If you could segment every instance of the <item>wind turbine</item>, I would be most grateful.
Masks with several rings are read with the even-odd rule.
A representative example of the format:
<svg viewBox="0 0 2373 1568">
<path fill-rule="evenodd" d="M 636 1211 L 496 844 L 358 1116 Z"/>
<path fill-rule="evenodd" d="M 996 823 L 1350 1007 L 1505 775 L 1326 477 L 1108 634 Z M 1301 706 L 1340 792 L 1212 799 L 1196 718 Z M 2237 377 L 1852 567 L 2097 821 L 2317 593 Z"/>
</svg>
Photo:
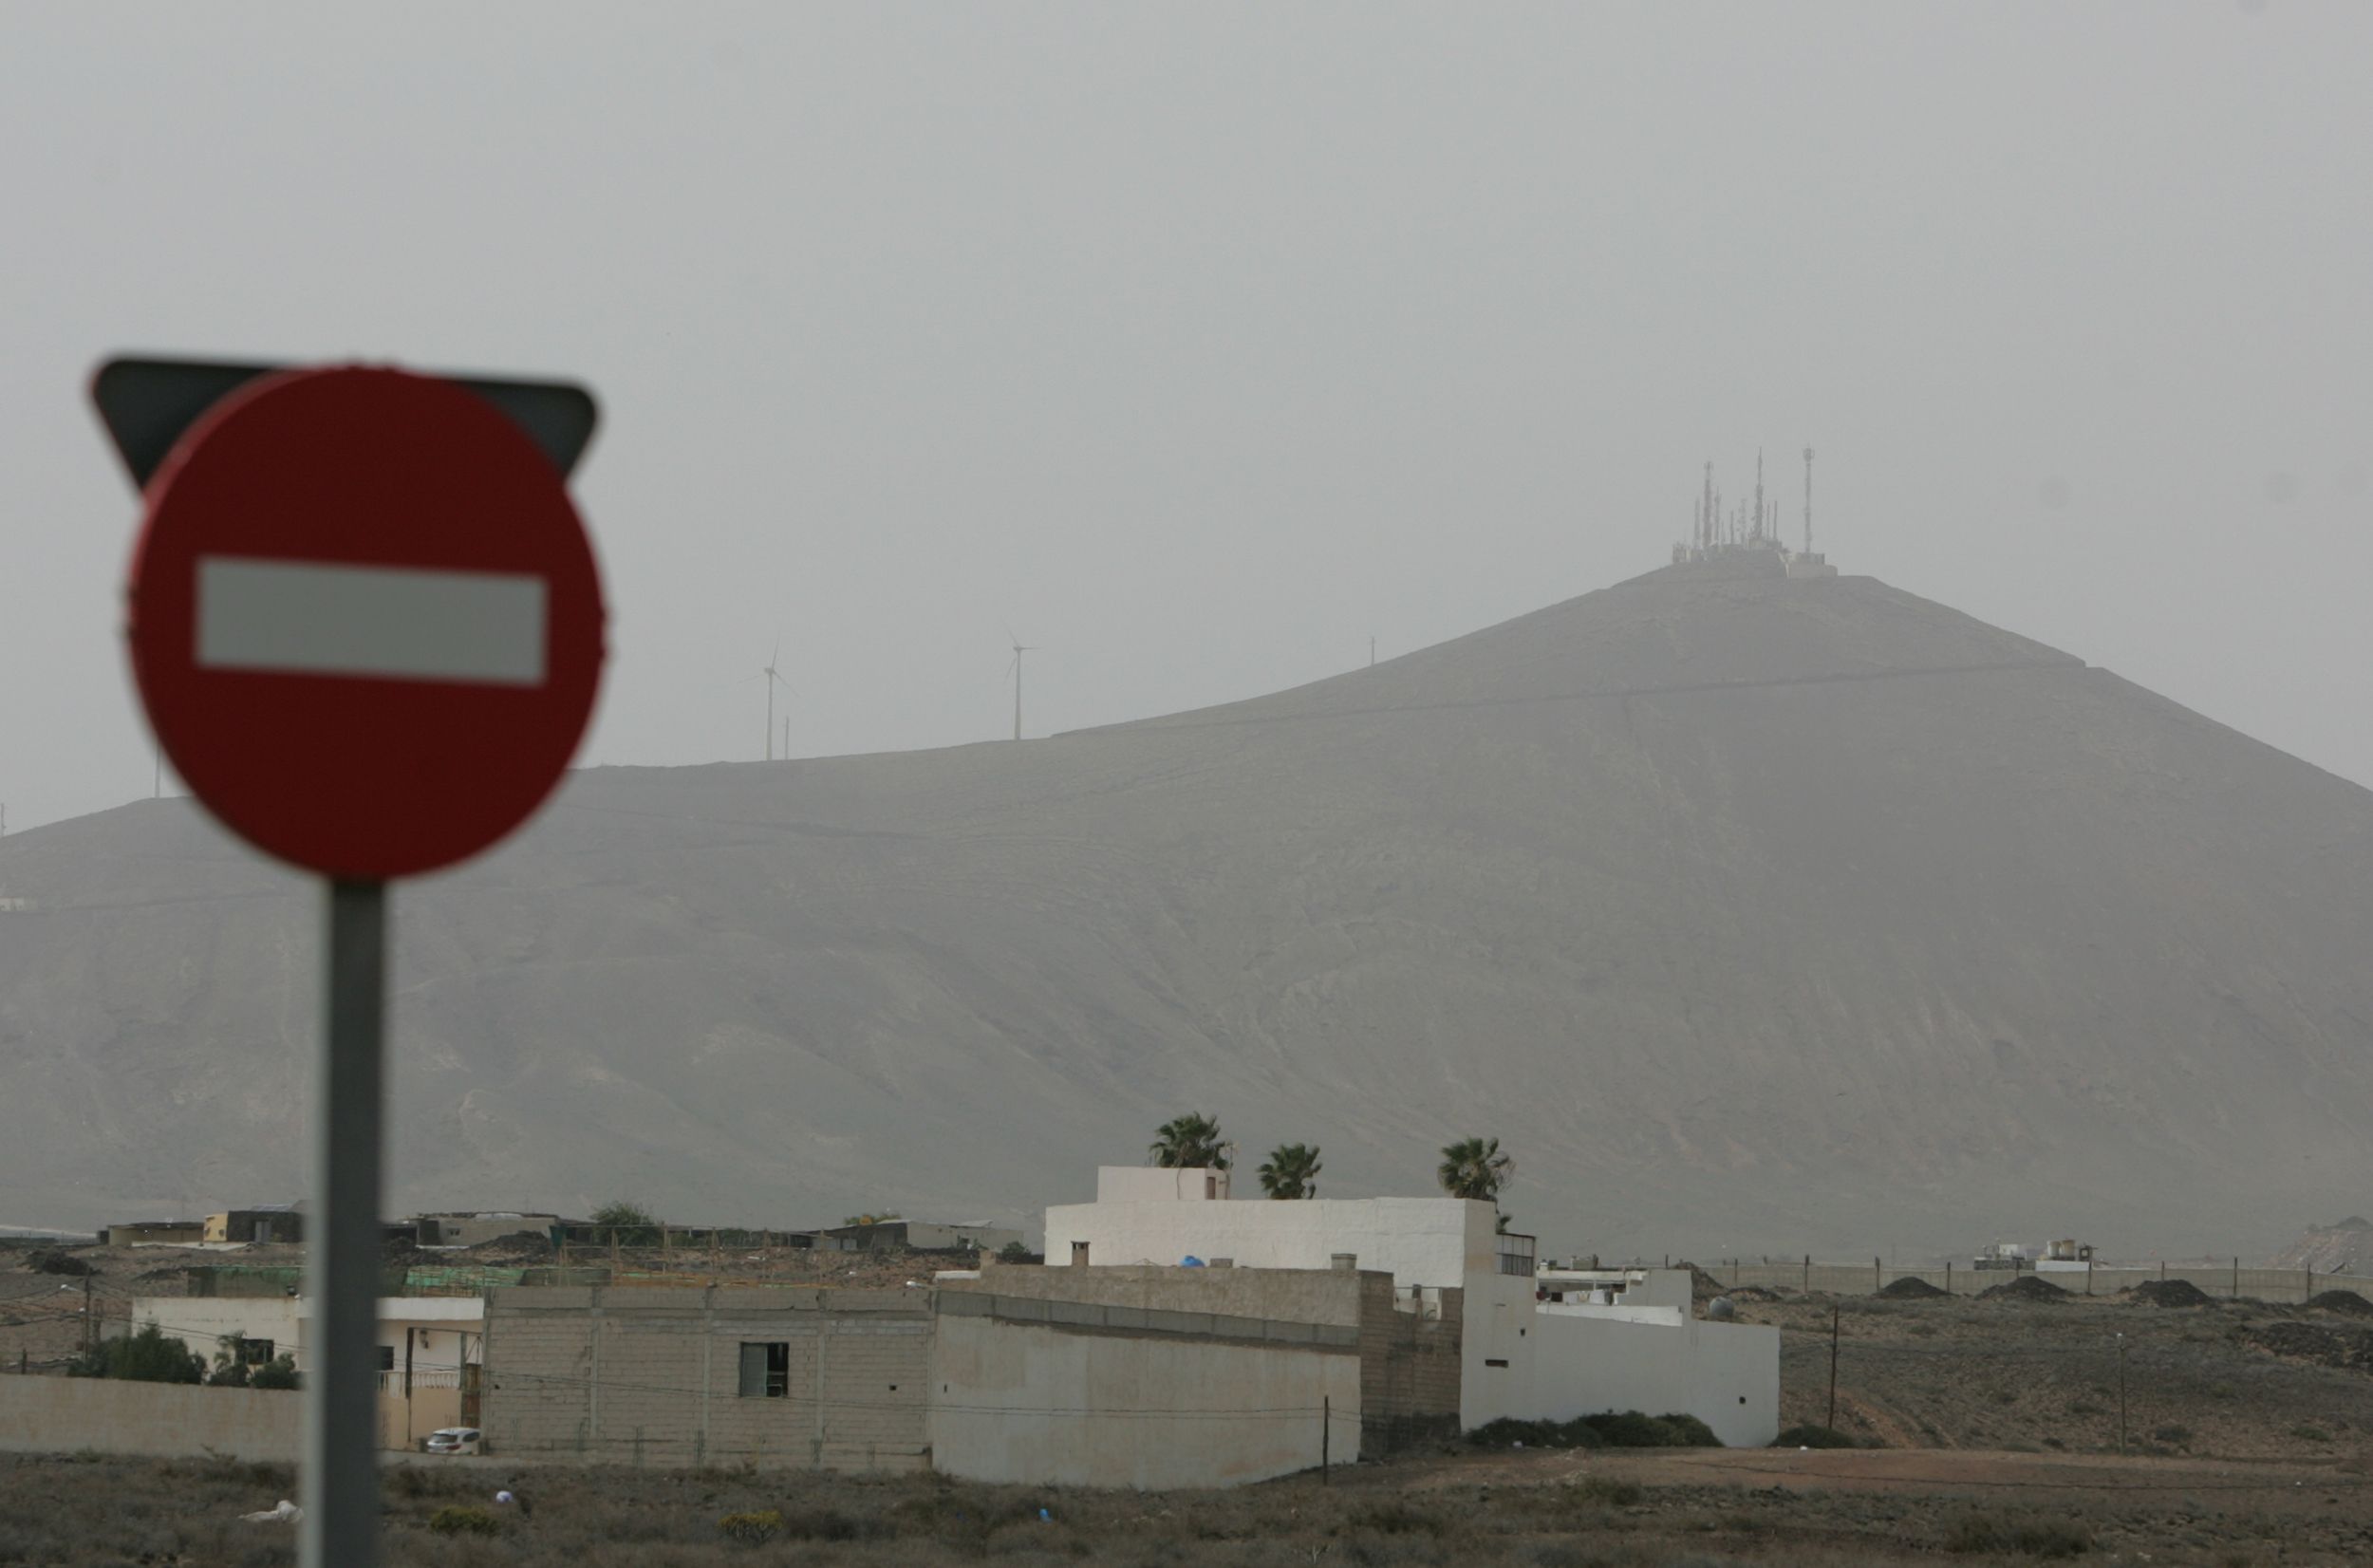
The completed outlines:
<svg viewBox="0 0 2373 1568">
<path fill-rule="evenodd" d="M 796 693 L 780 675 L 778 669 L 780 638 L 778 634 L 769 660 L 760 673 L 767 682 L 766 760 L 774 760 L 775 718 L 774 711 L 774 699 L 775 686 L 780 685 L 788 692 Z M 783 746 L 784 759 L 788 759 L 789 741 L 788 723 L 786 719 Z"/>
<path fill-rule="evenodd" d="M 1013 657 L 1007 672 L 1013 679 L 1015 694 L 1014 740 L 1019 741 L 1022 737 L 1022 656 L 1029 651 L 1040 651 L 1036 645 L 1021 645 L 1009 629 L 1008 638 L 1012 640 Z"/>
</svg>

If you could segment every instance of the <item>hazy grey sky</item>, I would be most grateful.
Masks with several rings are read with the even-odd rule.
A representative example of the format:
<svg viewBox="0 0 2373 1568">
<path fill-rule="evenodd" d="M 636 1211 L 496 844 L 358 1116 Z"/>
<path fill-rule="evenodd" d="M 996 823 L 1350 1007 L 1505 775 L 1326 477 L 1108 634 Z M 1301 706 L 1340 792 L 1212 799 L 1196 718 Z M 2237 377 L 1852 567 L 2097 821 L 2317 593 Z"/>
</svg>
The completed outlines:
<svg viewBox="0 0 2373 1568">
<path fill-rule="evenodd" d="M 764 657 L 780 632 L 799 755 L 911 748 L 997 737 L 1010 724 L 1006 628 L 1030 641 L 1033 735 L 1261 693 L 1443 639 L 1661 565 L 1710 455 L 1735 495 L 1766 445 L 1796 519 L 1797 449 L 1818 446 L 1817 540 L 1835 561 L 2070 650 L 2358 781 L 2373 781 L 2364 700 L 2373 627 L 2373 5 L 2297 0 L 2136 0 L 2127 4 L 1343 5 L 73 6 L 9 0 L 0 24 L 0 794 L 12 831 L 145 794 L 150 753 L 117 641 L 117 592 L 137 509 L 81 392 L 93 363 L 123 348 L 573 374 L 597 387 L 607 422 L 577 486 L 608 572 L 616 656 L 588 762 L 687 763 L 759 754 Z"/>
</svg>

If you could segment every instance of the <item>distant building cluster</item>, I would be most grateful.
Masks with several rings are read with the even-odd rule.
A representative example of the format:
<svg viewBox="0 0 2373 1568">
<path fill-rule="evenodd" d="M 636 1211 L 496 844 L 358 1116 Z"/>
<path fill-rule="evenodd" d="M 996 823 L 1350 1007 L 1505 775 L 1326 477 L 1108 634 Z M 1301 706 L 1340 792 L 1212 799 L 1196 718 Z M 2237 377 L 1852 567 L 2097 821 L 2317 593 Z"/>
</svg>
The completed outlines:
<svg viewBox="0 0 2373 1568">
<path fill-rule="evenodd" d="M 800 1232 L 725 1232 L 646 1222 L 596 1223 L 523 1211 L 424 1213 L 387 1229 L 415 1249 L 479 1249 L 449 1260 L 391 1249 L 378 1300 L 379 1435 L 383 1448 L 486 1452 L 526 1461 L 915 1471 L 1020 1484 L 1165 1488 L 1227 1485 L 1405 1450 L 1500 1420 L 1563 1421 L 1607 1412 L 1688 1413 L 1729 1445 L 1764 1445 L 1779 1428 L 1779 1331 L 1698 1317 L 1686 1269 L 1544 1267 L 1530 1236 L 1502 1232 L 1491 1203 L 1460 1198 L 1236 1200 L 1221 1168 L 1104 1167 L 1093 1202 L 1050 1207 L 1041 1257 L 1012 1228 L 895 1218 Z M 187 1221 L 108 1226 L 111 1243 L 220 1248 L 226 1256 L 190 1270 L 186 1295 L 136 1297 L 128 1328 L 170 1336 L 211 1363 L 316 1371 L 312 1311 L 299 1266 L 236 1251 L 302 1235 L 299 1210 L 267 1205 Z M 786 1250 L 882 1255 L 806 1267 L 797 1279 L 764 1262 Z M 241 1453 L 266 1440 L 192 1428 L 186 1441 Z M 201 1409 L 235 1412 L 286 1395 L 224 1390 Z"/>
</svg>

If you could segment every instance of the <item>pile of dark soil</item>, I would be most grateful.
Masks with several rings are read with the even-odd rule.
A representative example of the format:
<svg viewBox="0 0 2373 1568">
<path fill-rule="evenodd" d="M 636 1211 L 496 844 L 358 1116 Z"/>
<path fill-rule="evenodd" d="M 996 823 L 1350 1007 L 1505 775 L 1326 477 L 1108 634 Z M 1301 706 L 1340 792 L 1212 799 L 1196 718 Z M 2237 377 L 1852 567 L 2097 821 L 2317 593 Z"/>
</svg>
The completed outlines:
<svg viewBox="0 0 2373 1568">
<path fill-rule="evenodd" d="M 1903 1276 L 1890 1282 L 1877 1293 L 1879 1297 L 1891 1299 L 1928 1299 L 1945 1297 L 1948 1292 L 1915 1276 Z"/>
<path fill-rule="evenodd" d="M 2120 1293 L 2136 1302 L 2158 1307 L 2177 1308 L 2214 1307 L 2216 1300 L 2187 1279 L 2171 1279 L 2145 1282 Z"/>
<path fill-rule="evenodd" d="M 1711 1275 L 1692 1262 L 1684 1261 L 1674 1266 L 1686 1268 L 1691 1277 L 1693 1301 L 1702 1303 L 1717 1297 L 1732 1293 Z"/>
<path fill-rule="evenodd" d="M 1682 1412 L 1652 1417 L 1636 1410 L 1588 1415 L 1564 1423 L 1501 1418 L 1467 1431 L 1467 1440 L 1474 1446 L 1493 1448 L 1520 1446 L 1542 1448 L 1656 1447 L 1723 1447 L 1720 1441 L 1700 1419 Z"/>
<path fill-rule="evenodd" d="M 2070 1295 L 2067 1291 L 2034 1275 L 2022 1275 L 2010 1281 L 1990 1287 L 1979 1293 L 1978 1300 L 2002 1299 L 2031 1302 L 2065 1302 Z"/>
<path fill-rule="evenodd" d="M 27 1255 L 21 1266 L 30 1271 L 43 1274 L 82 1277 L 98 1272 L 88 1261 L 65 1252 L 51 1249 L 36 1249 Z"/>
<path fill-rule="evenodd" d="M 493 1239 L 467 1248 L 466 1255 L 475 1261 L 516 1263 L 548 1261 L 556 1256 L 556 1251 L 548 1235 L 534 1231 L 523 1231 Z"/>
<path fill-rule="evenodd" d="M 2340 1369 L 2373 1372 L 2373 1330 L 2333 1327 L 2295 1321 L 2280 1321 L 2247 1328 L 2242 1336 L 2246 1341 L 2277 1355 L 2308 1361 Z"/>
<path fill-rule="evenodd" d="M 2354 1316 L 2373 1316 L 2373 1301 L 2355 1292 L 2335 1288 L 2319 1293 L 2309 1297 L 2304 1304 L 2310 1309 L 2328 1311 Z"/>
</svg>

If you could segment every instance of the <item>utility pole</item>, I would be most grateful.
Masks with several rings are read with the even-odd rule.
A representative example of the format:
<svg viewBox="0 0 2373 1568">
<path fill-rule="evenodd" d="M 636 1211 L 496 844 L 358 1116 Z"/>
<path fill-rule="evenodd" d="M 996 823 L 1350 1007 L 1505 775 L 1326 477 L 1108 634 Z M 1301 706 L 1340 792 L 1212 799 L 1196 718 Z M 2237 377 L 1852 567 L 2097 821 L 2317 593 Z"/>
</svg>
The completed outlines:
<svg viewBox="0 0 2373 1568">
<path fill-rule="evenodd" d="M 1014 739 L 1018 742 L 1022 737 L 1022 666 L 1023 655 L 1030 651 L 1038 651 L 1035 645 L 1025 646 L 1017 641 L 1013 645 L 1014 658 L 1011 667 L 1015 685 Z"/>
<path fill-rule="evenodd" d="M 93 1279 L 87 1273 L 84 1277 L 84 1333 L 85 1351 L 94 1349 L 98 1342 L 92 1312 L 93 1306 Z"/>
<path fill-rule="evenodd" d="M 1829 1384 L 1828 1413 L 1825 1425 L 1835 1430 L 1837 1397 L 1837 1381 L 1839 1348 L 1840 1305 L 1833 1301 L 1833 1316 Z"/>
<path fill-rule="evenodd" d="M 2119 1427 L 2118 1448 L 2121 1456 L 2127 1452 L 2126 1352 L 2126 1336 L 2121 1332 L 2117 1334 L 2119 1409 Z"/>
<path fill-rule="evenodd" d="M 1322 1485 L 1331 1485 L 1331 1396 L 1322 1396 L 1322 1422 L 1321 1465 Z"/>
</svg>

